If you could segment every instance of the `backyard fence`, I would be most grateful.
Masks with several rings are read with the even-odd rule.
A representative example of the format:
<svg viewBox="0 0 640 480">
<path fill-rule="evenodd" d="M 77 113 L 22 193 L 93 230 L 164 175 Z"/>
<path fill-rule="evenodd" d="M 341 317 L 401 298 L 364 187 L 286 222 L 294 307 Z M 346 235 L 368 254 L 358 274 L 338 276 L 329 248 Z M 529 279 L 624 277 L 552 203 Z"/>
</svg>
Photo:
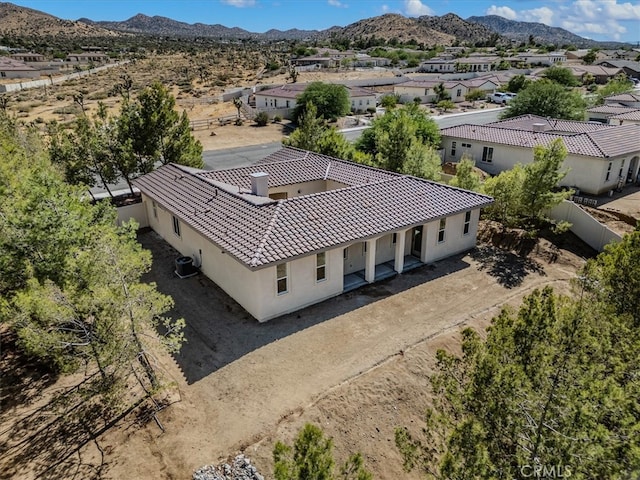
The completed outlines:
<svg viewBox="0 0 640 480">
<path fill-rule="evenodd" d="M 569 221 L 572 225 L 570 230 L 577 236 L 590 246 L 599 252 L 604 250 L 604 246 L 612 242 L 616 242 L 621 240 L 621 236 L 602 224 L 588 213 L 571 201 L 565 200 L 550 211 L 550 217 L 558 221 Z"/>
</svg>

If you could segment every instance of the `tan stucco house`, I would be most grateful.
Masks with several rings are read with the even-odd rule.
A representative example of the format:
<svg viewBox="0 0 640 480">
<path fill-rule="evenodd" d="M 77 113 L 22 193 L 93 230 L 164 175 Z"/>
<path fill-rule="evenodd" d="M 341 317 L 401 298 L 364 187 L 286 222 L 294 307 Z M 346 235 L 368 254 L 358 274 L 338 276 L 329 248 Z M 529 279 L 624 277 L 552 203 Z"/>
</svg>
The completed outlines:
<svg viewBox="0 0 640 480">
<path fill-rule="evenodd" d="M 216 171 L 204 171 L 168 164 L 137 179 L 134 184 L 140 189 L 151 228 L 183 255 L 192 257 L 200 270 L 261 322 L 324 300 L 354 288 L 475 247 L 480 209 L 493 201 L 490 197 L 409 176 L 397 174 L 293 148 L 284 148 L 254 166 Z"/>
<path fill-rule="evenodd" d="M 597 122 L 584 122 L 552 119 L 531 115 L 525 115 L 484 125 L 465 124 L 441 130 L 444 161 L 458 162 L 466 154 L 476 161 L 476 166 L 493 175 L 512 168 L 517 163 L 525 164 L 533 161 L 533 148 L 537 145 L 548 145 L 557 138 L 561 138 L 568 152 L 562 167 L 569 172 L 559 185 L 575 187 L 588 194 L 599 195 L 637 180 L 640 163 L 640 124 L 608 125 Z"/>
</svg>

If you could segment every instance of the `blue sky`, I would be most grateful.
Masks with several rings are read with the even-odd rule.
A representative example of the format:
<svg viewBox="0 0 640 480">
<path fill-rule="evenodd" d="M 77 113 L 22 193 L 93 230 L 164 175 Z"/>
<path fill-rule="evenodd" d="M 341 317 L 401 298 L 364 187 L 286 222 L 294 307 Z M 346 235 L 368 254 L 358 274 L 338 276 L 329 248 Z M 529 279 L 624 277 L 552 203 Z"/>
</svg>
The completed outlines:
<svg viewBox="0 0 640 480">
<path fill-rule="evenodd" d="M 474 15 L 496 14 L 513 20 L 541 22 L 551 26 L 561 27 L 584 37 L 600 40 L 617 40 L 635 43 L 640 41 L 640 2 L 619 0 L 413 0 L 110 0 L 11 0 L 16 4 L 45 12 L 61 18 L 74 20 L 83 17 L 95 20 L 125 20 L 138 13 L 163 16 L 188 23 L 222 24 L 228 27 L 239 27 L 254 32 L 263 32 L 272 28 L 283 30 L 292 28 L 307 29 L 324 29 L 335 25 L 344 26 L 361 19 L 388 13 L 399 13 L 406 16 L 441 15 L 452 12 L 464 18 Z"/>
</svg>

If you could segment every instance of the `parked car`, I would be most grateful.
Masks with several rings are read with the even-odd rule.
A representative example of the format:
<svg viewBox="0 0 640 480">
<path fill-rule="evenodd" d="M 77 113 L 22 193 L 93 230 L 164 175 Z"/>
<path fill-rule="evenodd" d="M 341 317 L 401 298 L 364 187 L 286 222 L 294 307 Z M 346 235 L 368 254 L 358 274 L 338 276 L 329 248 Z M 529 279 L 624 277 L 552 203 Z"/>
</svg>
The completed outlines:
<svg viewBox="0 0 640 480">
<path fill-rule="evenodd" d="M 496 92 L 489 96 L 490 101 L 497 104 L 507 104 L 511 99 L 515 98 L 517 94 L 508 92 Z"/>
</svg>

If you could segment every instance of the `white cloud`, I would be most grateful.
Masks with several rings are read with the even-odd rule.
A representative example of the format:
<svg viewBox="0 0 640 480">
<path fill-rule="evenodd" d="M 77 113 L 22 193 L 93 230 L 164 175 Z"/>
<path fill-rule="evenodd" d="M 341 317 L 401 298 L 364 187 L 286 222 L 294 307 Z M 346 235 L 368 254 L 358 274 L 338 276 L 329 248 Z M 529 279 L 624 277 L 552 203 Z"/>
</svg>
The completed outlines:
<svg viewBox="0 0 640 480">
<path fill-rule="evenodd" d="M 497 15 L 510 20 L 516 20 L 517 16 L 516 12 L 511 8 L 507 6 L 502 6 L 490 5 L 492 6 L 485 11 L 485 15 Z"/>
<path fill-rule="evenodd" d="M 484 12 L 488 15 L 498 15 L 511 20 L 543 23 L 547 25 L 560 27 L 582 36 L 588 36 L 597 35 L 604 39 L 621 39 L 628 30 L 624 25 L 625 22 L 635 22 L 640 20 L 640 3 L 622 2 L 618 0 L 574 0 L 570 2 L 557 2 L 553 9 L 547 6 L 531 9 L 516 10 L 508 6 L 499 6 L 493 5 Z"/>
<path fill-rule="evenodd" d="M 389 6 L 385 4 L 383 4 L 381 8 L 381 10 L 384 14 L 385 13 L 389 12 Z"/>
<path fill-rule="evenodd" d="M 434 15 L 436 12 L 419 0 L 404 0 L 404 8 L 406 15 L 411 16 Z"/>
<path fill-rule="evenodd" d="M 520 21 L 535 22 L 542 23 L 548 25 L 554 25 L 554 11 L 547 7 L 540 7 L 540 8 L 521 11 L 518 16 Z"/>
<path fill-rule="evenodd" d="M 348 8 L 348 5 L 346 4 L 341 3 L 339 0 L 328 0 L 328 3 L 329 5 L 341 8 Z"/>
<path fill-rule="evenodd" d="M 240 8 L 255 6 L 256 2 L 255 0 L 221 0 L 222 2 L 223 3 L 232 6 Z"/>
</svg>

